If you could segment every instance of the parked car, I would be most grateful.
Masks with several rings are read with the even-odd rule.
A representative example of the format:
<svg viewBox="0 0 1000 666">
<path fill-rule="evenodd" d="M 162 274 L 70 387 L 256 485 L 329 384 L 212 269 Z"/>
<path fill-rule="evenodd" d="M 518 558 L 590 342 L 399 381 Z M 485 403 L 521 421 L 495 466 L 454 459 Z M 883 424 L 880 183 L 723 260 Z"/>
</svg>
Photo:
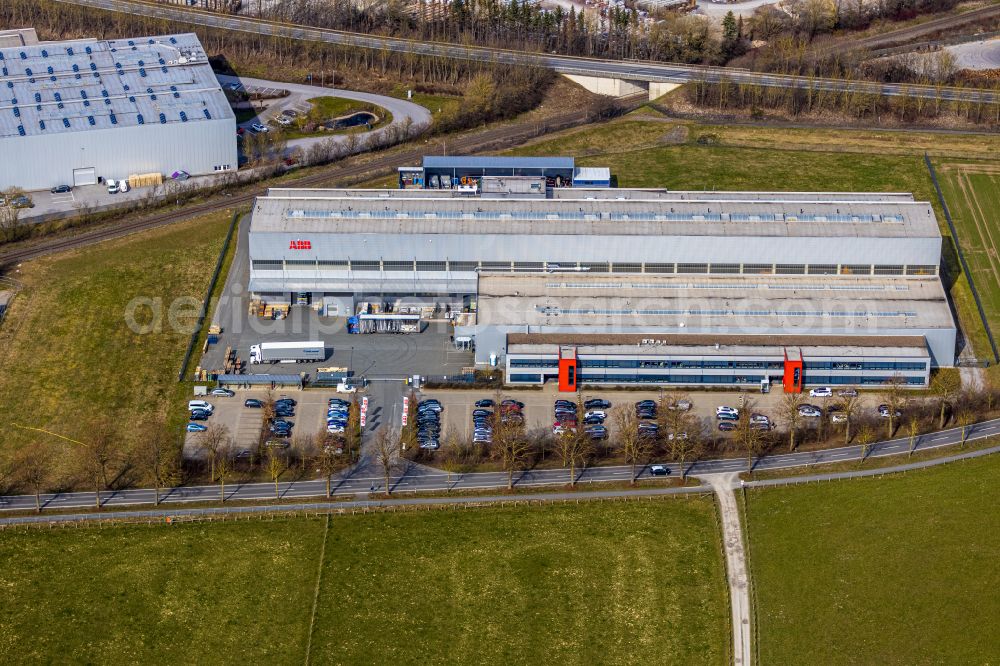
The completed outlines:
<svg viewBox="0 0 1000 666">
<path fill-rule="evenodd" d="M 643 408 L 654 408 L 655 410 L 656 405 L 655 401 L 649 399 L 645 399 L 647 400 L 642 400 L 635 403 L 635 407 L 638 409 Z"/>
<path fill-rule="evenodd" d="M 567 432 L 576 432 L 577 428 L 574 426 L 565 425 L 561 423 L 554 423 L 552 430 L 553 435 L 561 435 Z"/>
<path fill-rule="evenodd" d="M 257 399 L 249 398 L 245 400 L 244 405 L 247 408 L 258 408 L 258 409 L 263 407 L 263 402 Z"/>
<path fill-rule="evenodd" d="M 584 402 L 584 408 L 589 410 L 592 409 L 607 409 L 611 407 L 611 402 L 605 399 L 595 398 L 596 399 L 591 399 Z"/>
<path fill-rule="evenodd" d="M 288 417 L 295 416 L 295 411 L 291 408 L 278 407 L 274 411 L 274 415 L 277 417 Z"/>
<path fill-rule="evenodd" d="M 816 387 L 818 388 L 811 389 L 809 395 L 814 398 L 821 397 L 830 397 L 834 394 L 830 387 Z"/>
<path fill-rule="evenodd" d="M 603 426 L 594 426 L 589 428 L 585 428 L 585 433 L 587 433 L 592 440 L 600 440 L 608 438 L 608 433 L 607 429 Z"/>
<path fill-rule="evenodd" d="M 771 419 L 765 415 L 757 413 L 751 415 L 750 423 L 760 423 L 769 424 Z"/>
<path fill-rule="evenodd" d="M 603 417 L 597 416 L 588 416 L 583 419 L 583 423 L 589 425 L 602 425 L 605 420 Z"/>
<path fill-rule="evenodd" d="M 259 133 L 265 133 L 269 132 L 269 128 L 265 125 L 258 122 L 256 122 L 251 124 L 250 128 L 252 132 Z"/>
<path fill-rule="evenodd" d="M 889 405 L 883 404 L 878 406 L 878 413 L 881 418 L 890 418 L 890 410 Z M 901 410 L 895 410 L 893 417 L 898 418 L 902 416 Z"/>
<path fill-rule="evenodd" d="M 203 432 L 207 430 L 207 426 L 197 423 L 192 422 L 188 423 L 186 428 L 187 432 Z"/>
<path fill-rule="evenodd" d="M 203 420 L 207 420 L 211 416 L 211 412 L 205 410 L 197 409 L 191 411 L 189 415 L 190 420 L 195 421 Z"/>
<path fill-rule="evenodd" d="M 667 466 L 660 464 L 655 464 L 650 467 L 650 474 L 653 476 L 667 476 L 672 472 Z"/>
<path fill-rule="evenodd" d="M 585 418 L 590 417 L 598 417 L 602 419 L 607 418 L 607 413 L 603 410 L 591 410 L 586 412 L 584 416 Z"/>
<path fill-rule="evenodd" d="M 494 401 L 491 399 L 482 399 L 475 402 L 475 408 L 492 408 L 494 405 Z"/>
<path fill-rule="evenodd" d="M 723 420 L 718 423 L 718 430 L 725 432 L 736 431 L 737 425 L 734 421 Z"/>
<path fill-rule="evenodd" d="M 282 419 L 275 419 L 271 422 L 270 426 L 272 430 L 276 428 L 291 428 L 294 424 L 293 422 Z"/>
<path fill-rule="evenodd" d="M 738 417 L 739 413 L 739 409 L 729 406 L 718 406 L 716 410 L 717 416 L 723 414 L 730 414 L 734 415 Z"/>
<path fill-rule="evenodd" d="M 858 391 L 853 388 L 845 388 L 838 391 L 838 396 L 843 397 L 854 397 L 858 396 Z"/>
<path fill-rule="evenodd" d="M 286 404 L 294 407 L 298 404 L 295 399 L 288 397 L 282 397 L 275 400 L 275 404 Z"/>
<path fill-rule="evenodd" d="M 235 396 L 235 392 L 231 390 L 219 387 L 211 390 L 209 394 L 213 396 L 226 397 L 231 397 Z"/>
<path fill-rule="evenodd" d="M 799 415 L 805 417 L 812 418 L 816 418 L 822 416 L 822 411 L 818 407 L 811 405 L 806 404 L 799 406 L 798 411 Z"/>
<path fill-rule="evenodd" d="M 26 195 L 20 195 L 16 196 L 10 200 L 9 205 L 14 208 L 33 208 L 34 204 L 30 197 Z"/>
<path fill-rule="evenodd" d="M 188 410 L 202 410 L 211 413 L 214 411 L 213 405 L 203 400 L 191 400 L 188 404 Z"/>
<path fill-rule="evenodd" d="M 831 423 L 842 423 L 847 422 L 848 419 L 847 414 L 838 412 L 831 415 Z"/>
<path fill-rule="evenodd" d="M 511 399 L 507 399 L 501 402 L 501 407 L 508 407 L 512 406 L 517 408 L 518 410 L 523 409 L 525 405 L 523 402 Z"/>
<path fill-rule="evenodd" d="M 484 416 L 488 417 L 493 415 L 492 411 L 487 409 L 483 409 L 474 409 L 472 413 L 473 417 L 480 416 Z"/>
<path fill-rule="evenodd" d="M 53 194 L 58 194 L 71 192 L 73 188 L 68 185 L 65 184 L 52 187 L 50 191 Z"/>
<path fill-rule="evenodd" d="M 426 450 L 436 450 L 440 448 L 440 445 L 437 439 L 432 439 L 419 443 L 419 448 Z"/>
<path fill-rule="evenodd" d="M 723 412 L 717 414 L 717 420 L 734 422 L 739 420 L 738 414 L 730 412 Z"/>
</svg>

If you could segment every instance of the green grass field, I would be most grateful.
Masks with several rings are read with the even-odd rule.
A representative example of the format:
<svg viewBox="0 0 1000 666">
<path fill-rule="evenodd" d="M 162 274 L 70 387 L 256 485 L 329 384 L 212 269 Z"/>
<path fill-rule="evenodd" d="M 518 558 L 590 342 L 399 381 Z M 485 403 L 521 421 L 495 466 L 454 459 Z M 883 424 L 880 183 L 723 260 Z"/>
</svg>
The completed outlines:
<svg viewBox="0 0 1000 666">
<path fill-rule="evenodd" d="M 310 663 L 424 663 L 725 664 L 728 659 L 728 605 L 713 501 L 694 499 L 343 516 L 330 518 L 314 623 L 311 616 L 326 520 L 305 518 L 227 523 L 72 529 L 6 534 L 0 541 L 0 661 L 7 663 L 52 662 L 119 663 L 304 663 L 312 623 Z"/>
<path fill-rule="evenodd" d="M 752 574 L 757 592 L 760 664 L 993 664 L 1000 653 L 997 631 L 1000 620 L 1000 568 L 996 565 L 1000 544 L 1000 514 L 995 507 L 1000 474 L 1000 458 L 993 457 L 911 473 L 905 476 L 755 491 L 748 495 Z"/>
<path fill-rule="evenodd" d="M 0 381 L 0 426 L 3 430 L 2 448 L 16 448 L 48 436 L 12 427 L 12 423 L 47 429 L 74 439 L 86 439 L 88 423 L 103 414 L 117 421 L 126 440 L 133 438 L 140 423 L 184 415 L 176 406 L 190 386 L 177 383 L 176 378 L 188 338 L 232 214 L 224 212 L 166 228 L 26 263 L 17 277 L 24 284 L 0 329 L 0 353 L 4 358 Z M 159 325 L 147 333 L 136 333 L 128 322 L 129 312 L 139 326 L 152 323 L 152 306 L 160 309 Z"/>
<path fill-rule="evenodd" d="M 939 166 L 939 181 L 955 225 L 963 252 L 972 272 L 990 325 L 996 335 L 1000 329 L 1000 242 L 1000 165 L 993 163 L 949 163 Z"/>
</svg>

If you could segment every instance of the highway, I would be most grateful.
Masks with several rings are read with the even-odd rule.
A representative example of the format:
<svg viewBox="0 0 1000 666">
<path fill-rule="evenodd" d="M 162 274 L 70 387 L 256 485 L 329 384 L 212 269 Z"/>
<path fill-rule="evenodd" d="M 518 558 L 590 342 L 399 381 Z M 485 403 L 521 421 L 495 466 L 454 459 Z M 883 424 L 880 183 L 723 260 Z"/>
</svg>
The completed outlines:
<svg viewBox="0 0 1000 666">
<path fill-rule="evenodd" d="M 893 84 L 760 73 L 740 69 L 642 61 L 626 61 L 531 53 L 484 47 L 386 37 L 268 21 L 241 16 L 224 15 L 177 5 L 160 5 L 139 0 L 56 0 L 65 3 L 174 21 L 226 30 L 268 35 L 300 40 L 455 59 L 548 67 L 559 73 L 642 81 L 685 83 L 694 80 L 716 82 L 724 79 L 737 83 L 774 87 L 874 94 L 889 96 L 907 95 L 921 98 L 995 103 L 1000 99 L 1000 95 L 988 90 Z"/>
<path fill-rule="evenodd" d="M 507 475 L 503 472 L 452 474 L 450 480 L 445 472 L 421 465 L 410 465 L 402 473 L 391 477 L 391 491 L 437 493 L 454 490 L 495 490 L 507 488 Z M 755 461 L 754 471 L 774 470 L 858 460 L 862 453 L 860 445 L 825 450 L 768 455 Z M 333 493 L 340 497 L 385 492 L 383 476 L 375 467 L 363 461 L 359 466 L 333 479 Z M 567 485 L 570 473 L 565 468 L 516 472 L 513 478 L 517 489 L 541 488 Z M 163 504 L 181 506 L 194 502 L 217 502 L 220 497 L 219 485 L 177 487 L 163 492 Z M 577 469 L 577 483 L 584 486 L 598 482 L 629 482 L 632 468 L 625 466 L 607 466 Z M 101 506 L 107 508 L 154 504 L 154 491 L 150 488 L 102 492 Z M 226 484 L 225 501 L 271 500 L 275 498 L 274 483 Z M 58 510 L 93 507 L 96 503 L 93 491 L 42 495 L 43 509 Z M 743 472 L 747 466 L 746 458 L 725 458 L 698 461 L 688 468 L 688 474 L 696 476 Z M 321 497 L 325 495 L 325 480 L 320 479 L 278 483 L 278 496 L 284 500 Z M 956 428 L 920 436 L 915 451 L 925 451 L 961 443 L 961 428 Z M 870 445 L 868 459 L 907 453 L 909 446 L 909 438 L 899 438 Z M 0 496 L 0 511 L 34 511 L 36 498 L 32 495 Z M 970 442 L 1000 435 L 1000 418 L 970 426 L 966 437 Z M 651 476 L 647 465 L 641 469 L 638 478 L 647 479 L 664 478 Z M 677 477 L 680 471 L 677 464 L 668 463 L 671 476 Z"/>
</svg>

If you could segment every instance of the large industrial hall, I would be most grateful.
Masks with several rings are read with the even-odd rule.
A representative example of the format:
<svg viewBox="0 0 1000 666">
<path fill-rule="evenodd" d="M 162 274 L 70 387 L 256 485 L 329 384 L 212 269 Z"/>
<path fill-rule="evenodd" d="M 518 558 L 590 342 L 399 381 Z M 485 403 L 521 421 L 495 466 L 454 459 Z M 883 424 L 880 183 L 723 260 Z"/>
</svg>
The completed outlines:
<svg viewBox="0 0 1000 666">
<path fill-rule="evenodd" d="M 954 365 L 956 329 L 938 271 L 942 239 L 932 207 L 908 194 L 742 192 L 688 192 L 661 190 L 546 186 L 543 176 L 483 176 L 469 189 L 329 190 L 273 190 L 256 200 L 249 231 L 250 293 L 267 302 L 309 304 L 326 316 L 352 315 L 376 302 L 382 312 L 424 312 L 453 321 L 455 343 L 474 347 L 477 367 L 502 366 L 509 384 L 540 384 L 551 380 L 570 390 L 578 384 L 753 385 L 780 383 L 792 390 L 819 384 L 878 385 L 901 378 L 910 386 L 925 386 L 931 367 Z"/>
<path fill-rule="evenodd" d="M 0 189 L 15 186 L 30 191 L 62 185 L 79 186 L 97 184 L 101 179 L 124 178 L 134 174 L 170 174 L 181 171 L 197 176 L 238 169 L 235 117 L 196 35 L 183 34 L 113 40 L 85 39 L 55 42 L 37 42 L 32 31 L 19 32 L 20 43 L 0 50 Z M 17 44 L 11 38 L 3 44 Z"/>
</svg>

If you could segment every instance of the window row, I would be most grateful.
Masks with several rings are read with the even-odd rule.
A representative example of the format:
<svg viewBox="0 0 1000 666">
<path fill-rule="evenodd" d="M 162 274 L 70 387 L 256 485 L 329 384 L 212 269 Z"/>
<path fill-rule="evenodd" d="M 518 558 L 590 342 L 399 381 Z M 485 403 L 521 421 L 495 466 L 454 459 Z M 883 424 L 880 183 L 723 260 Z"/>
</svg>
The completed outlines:
<svg viewBox="0 0 1000 666">
<path fill-rule="evenodd" d="M 759 360 L 699 359 L 629 359 L 625 358 L 595 359 L 579 356 L 578 365 L 579 369 L 592 368 L 618 368 L 641 369 L 659 368 L 668 369 L 752 369 L 783 370 L 785 364 L 779 360 Z M 805 371 L 820 370 L 866 371 L 924 371 L 928 368 L 926 362 L 860 361 L 812 361 L 805 359 L 804 364 Z M 509 362 L 511 368 L 541 368 L 558 367 L 558 359 L 533 357 L 535 358 L 511 358 Z"/>
</svg>

